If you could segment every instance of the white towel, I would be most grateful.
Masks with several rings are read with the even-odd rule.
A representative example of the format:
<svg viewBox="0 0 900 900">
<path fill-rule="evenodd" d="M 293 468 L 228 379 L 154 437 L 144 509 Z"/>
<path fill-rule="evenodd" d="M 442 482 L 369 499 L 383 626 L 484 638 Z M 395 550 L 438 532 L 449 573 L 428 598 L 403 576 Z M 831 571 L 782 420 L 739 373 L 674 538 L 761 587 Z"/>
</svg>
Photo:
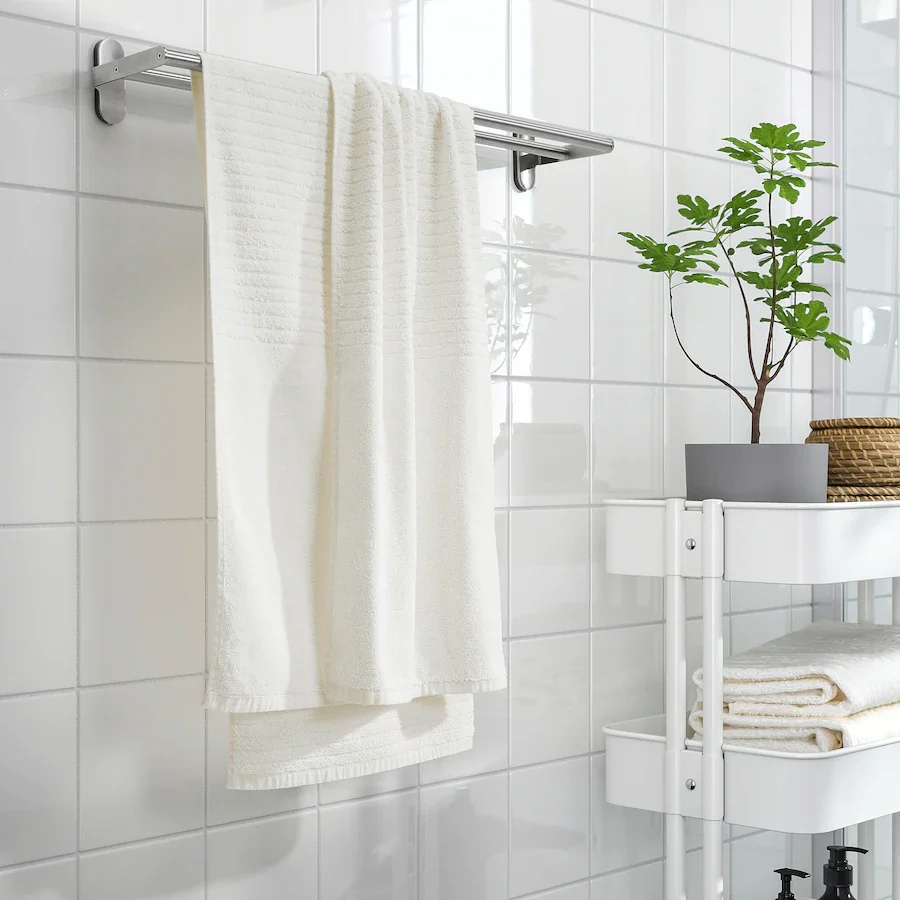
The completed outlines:
<svg viewBox="0 0 900 900">
<path fill-rule="evenodd" d="M 843 746 L 855 746 L 900 736 L 900 627 L 822 621 L 732 657 L 725 663 L 723 688 L 725 741 L 767 746 L 778 744 L 781 749 L 831 750 Z M 693 675 L 699 694 L 690 719 L 693 729 L 702 734 L 703 674 L 701 669 Z"/>
<path fill-rule="evenodd" d="M 483 290 L 480 280 L 474 142 L 470 109 L 348 75 L 327 80 L 204 55 L 202 89 L 213 337 L 219 520 L 218 641 L 209 672 L 207 707 L 254 714 L 232 716 L 232 785 L 243 787 L 283 786 L 356 775 L 443 755 L 472 745 L 471 692 L 505 687 L 493 525 L 488 366 Z M 398 712 L 398 703 L 451 693 L 462 697 L 415 702 Z M 315 747 L 302 735 L 310 728 L 316 733 Z M 384 704 L 380 710 L 342 704 Z"/>
</svg>

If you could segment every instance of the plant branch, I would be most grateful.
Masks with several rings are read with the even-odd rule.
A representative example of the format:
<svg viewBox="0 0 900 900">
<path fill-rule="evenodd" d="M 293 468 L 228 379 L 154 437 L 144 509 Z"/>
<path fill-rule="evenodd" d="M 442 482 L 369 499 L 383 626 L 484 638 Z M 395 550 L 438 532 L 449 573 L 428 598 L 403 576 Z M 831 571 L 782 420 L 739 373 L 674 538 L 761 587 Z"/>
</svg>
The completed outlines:
<svg viewBox="0 0 900 900">
<path fill-rule="evenodd" d="M 735 387 L 727 381 L 704 368 L 692 358 L 686 349 L 680 337 L 677 326 L 674 313 L 674 306 L 673 287 L 671 277 L 669 277 L 669 295 L 670 317 L 677 342 L 686 359 L 699 371 L 706 376 L 718 382 L 733 392 L 743 403 L 748 410 L 752 412 L 753 408 L 748 399 Z"/>
<path fill-rule="evenodd" d="M 774 371 L 770 380 L 774 380 L 781 372 L 785 365 L 788 357 L 790 354 L 800 343 L 793 338 L 791 338 L 787 348 L 782 358 L 774 367 Z"/>
<path fill-rule="evenodd" d="M 739 276 L 732 257 L 728 253 L 720 237 L 716 234 L 717 242 L 723 251 L 736 280 L 738 284 L 742 299 L 745 313 L 747 346 L 749 363 L 754 380 L 758 383 L 759 379 L 754 361 L 752 343 L 752 335 L 751 314 L 749 304 L 743 284 Z"/>
<path fill-rule="evenodd" d="M 774 328 L 776 317 L 776 308 L 778 288 L 777 284 L 778 266 L 772 211 L 773 201 L 773 193 L 768 194 L 768 226 L 771 240 L 772 268 L 771 272 L 773 284 L 772 291 L 772 307 L 769 321 L 767 342 L 761 368 L 761 379 L 766 381 L 772 357 Z M 774 175 L 774 158 L 772 164 L 772 171 Z"/>
</svg>

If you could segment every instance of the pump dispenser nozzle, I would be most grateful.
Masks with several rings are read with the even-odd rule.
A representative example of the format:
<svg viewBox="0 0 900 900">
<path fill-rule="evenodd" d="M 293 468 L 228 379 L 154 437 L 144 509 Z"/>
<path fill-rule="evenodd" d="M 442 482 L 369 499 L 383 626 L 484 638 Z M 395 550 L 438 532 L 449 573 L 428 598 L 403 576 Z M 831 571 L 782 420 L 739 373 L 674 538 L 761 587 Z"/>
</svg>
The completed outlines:
<svg viewBox="0 0 900 900">
<path fill-rule="evenodd" d="M 792 877 L 808 878 L 809 874 L 796 869 L 786 868 L 773 870 L 780 875 L 782 884 L 781 891 L 775 900 L 797 900 L 791 890 L 791 881 Z"/>
<path fill-rule="evenodd" d="M 867 849 L 855 847 L 835 846 L 828 846 L 830 856 L 828 861 L 823 867 L 823 881 L 825 885 L 825 891 L 819 900 L 854 900 L 850 888 L 853 883 L 853 867 L 847 862 L 846 852 L 868 853 Z"/>
</svg>

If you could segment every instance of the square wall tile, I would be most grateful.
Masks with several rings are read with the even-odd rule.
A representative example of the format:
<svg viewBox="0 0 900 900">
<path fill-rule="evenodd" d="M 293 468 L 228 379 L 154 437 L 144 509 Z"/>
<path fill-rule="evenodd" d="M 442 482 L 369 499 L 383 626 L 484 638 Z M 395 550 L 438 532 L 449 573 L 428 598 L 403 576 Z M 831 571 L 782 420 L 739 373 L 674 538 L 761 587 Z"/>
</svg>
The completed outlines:
<svg viewBox="0 0 900 900">
<path fill-rule="evenodd" d="M 484 778 L 425 788 L 421 791 L 420 807 L 421 829 L 419 893 L 430 900 L 504 900 L 508 897 L 507 880 L 509 859 L 507 838 L 508 826 L 509 786 L 506 772 Z"/>
<path fill-rule="evenodd" d="M 511 0 L 510 12 L 511 56 L 511 112 L 516 115 L 553 121 L 568 126 L 585 129 L 589 128 L 590 112 L 590 29 L 591 15 L 588 9 L 559 3 L 554 0 Z M 565 53 L 558 52 L 565 46 Z"/>
<path fill-rule="evenodd" d="M 213 53 L 301 72 L 316 73 L 316 0 L 293 0 L 287 3 L 272 3 L 265 0 L 213 0 L 207 5 L 208 27 L 208 50 Z"/>
<path fill-rule="evenodd" d="M 685 489 L 684 472 L 684 446 L 688 443 L 730 443 L 730 422 L 731 394 L 723 388 L 667 388 L 665 392 L 665 460 L 664 491 L 666 496 L 673 497 L 684 496 Z"/>
<path fill-rule="evenodd" d="M 0 438 L 0 523 L 45 523 L 74 521 L 76 513 L 75 388 L 75 366 L 72 361 L 4 359 L 0 361 L 0 420 L 4 425 Z"/>
<path fill-rule="evenodd" d="M 247 898 L 316 897 L 317 883 L 317 823 L 314 811 L 280 818 L 225 827 L 209 831 L 207 835 L 207 871 L 208 887 L 207 900 L 243 900 Z"/>
<path fill-rule="evenodd" d="M 668 147 L 711 155 L 721 146 L 721 139 L 729 134 L 730 118 L 730 54 L 726 49 L 688 39 L 677 35 L 667 34 L 665 40 L 665 80 L 666 86 L 665 115 L 666 127 L 665 142 Z"/>
<path fill-rule="evenodd" d="M 623 16 L 647 23 L 657 25 L 662 24 L 663 16 L 663 0 L 629 0 L 625 3 L 620 0 L 590 0 L 594 9 L 619 16 Z"/>
<path fill-rule="evenodd" d="M 664 713 L 664 649 L 663 626 L 657 625 L 595 631 L 591 636 L 592 668 L 593 675 L 592 696 L 592 751 L 605 750 L 605 737 L 601 728 L 615 722 Z"/>
<path fill-rule="evenodd" d="M 538 894 L 533 896 L 534 900 L 590 900 L 590 885 L 587 881 L 570 885 Z"/>
<path fill-rule="evenodd" d="M 811 71 L 813 64 L 813 0 L 791 0 L 791 64 Z"/>
<path fill-rule="evenodd" d="M 592 627 L 609 627 L 662 621 L 662 583 L 656 578 L 613 575 L 606 572 L 606 510 L 602 509 L 592 509 Z"/>
<path fill-rule="evenodd" d="M 422 89 L 477 107 L 500 112 L 507 110 L 507 0 L 422 0 Z M 465 65 L 460 64 L 459 47 L 466 47 Z"/>
<path fill-rule="evenodd" d="M 476 775 L 507 768 L 509 762 L 509 688 L 503 690 L 474 694 L 475 731 L 473 746 L 470 750 L 422 763 L 420 767 L 420 783 L 427 784 Z"/>
<path fill-rule="evenodd" d="M 75 0 L 0 0 L 0 12 L 6 12 L 71 25 L 75 24 Z"/>
<path fill-rule="evenodd" d="M 590 159 L 570 160 L 563 166 L 552 165 L 540 167 L 536 174 L 535 186 L 526 193 L 512 192 L 510 205 L 512 216 L 511 241 L 515 244 L 531 248 L 587 254 L 590 242 Z"/>
<path fill-rule="evenodd" d="M 590 266 L 588 260 L 564 258 L 555 254 L 527 253 L 512 253 L 511 258 L 511 291 L 508 329 L 511 352 L 511 375 L 556 378 L 588 379 L 590 366 Z"/>
<path fill-rule="evenodd" d="M 575 505 L 588 503 L 589 390 L 588 384 L 530 382 L 512 382 L 511 505 Z"/>
<path fill-rule="evenodd" d="M 515 641 L 510 646 L 510 765 L 519 766 L 582 754 L 589 751 L 590 695 L 590 636 L 585 633 L 580 634 Z"/>
<path fill-rule="evenodd" d="M 592 385 L 593 455 L 593 476 L 592 493 L 594 501 L 610 497 L 658 497 L 662 486 L 663 424 L 662 410 L 663 388 L 637 385 Z"/>
<path fill-rule="evenodd" d="M 76 536 L 74 527 L 0 530 L 0 570 L 3 574 L 3 589 L 0 593 L 0 619 L 4 623 L 0 633 L 0 693 L 23 693 L 73 687 L 76 679 Z"/>
<path fill-rule="evenodd" d="M 83 356 L 154 360 L 204 361 L 204 293 L 203 212 L 85 198 L 81 204 L 81 242 L 80 349 Z"/>
<path fill-rule="evenodd" d="M 895 94 L 898 89 L 898 32 L 895 20 L 892 28 L 884 28 L 888 23 L 867 22 L 861 14 L 861 7 L 857 4 L 848 3 L 843 5 L 845 10 L 844 40 L 845 74 L 847 81 Z"/>
<path fill-rule="evenodd" d="M 582 758 L 510 772 L 510 896 L 516 896 L 564 884 L 587 877 L 589 873 L 590 772 L 588 758 Z"/>
<path fill-rule="evenodd" d="M 71 30 L 5 18 L 0 39 L 0 82 L 3 86 L 3 102 L 0 106 L 0 133 L 4 136 L 0 156 L 0 182 L 4 182 L 71 190 L 75 188 L 75 116 L 76 112 L 75 35 Z"/>
<path fill-rule="evenodd" d="M 663 862 L 657 862 L 652 864 L 626 870 L 594 879 L 591 883 L 591 900 L 607 900 L 611 897 L 626 897 L 630 900 L 656 900 L 663 896 Z"/>
<path fill-rule="evenodd" d="M 583 629 L 590 626 L 590 509 L 546 509 L 513 511 L 510 515 L 511 544 L 510 633 L 514 636 L 532 635 Z"/>
<path fill-rule="evenodd" d="M 888 192 L 896 192 L 898 182 L 896 146 L 898 99 L 880 92 L 849 84 L 845 88 L 845 138 L 846 142 L 845 167 L 847 182 L 853 186 Z"/>
<path fill-rule="evenodd" d="M 602 14 L 593 16 L 593 128 L 602 134 L 654 144 L 662 143 L 663 132 L 663 35 L 661 31 Z"/>
<path fill-rule="evenodd" d="M 784 65 L 735 53 L 732 58 L 731 85 L 732 96 L 731 129 L 728 134 L 738 137 L 749 137 L 750 130 L 762 122 L 781 124 L 794 121 L 791 117 L 792 109 L 792 86 L 791 69 Z"/>
<path fill-rule="evenodd" d="M 730 44 L 730 3 L 722 0 L 666 0 L 666 25 L 667 29 L 689 36 L 725 46 Z"/>
<path fill-rule="evenodd" d="M 790 632 L 792 627 L 790 609 L 775 609 L 765 611 L 733 616 L 731 620 L 731 652 L 736 654 L 760 645 Z"/>
<path fill-rule="evenodd" d="M 415 0 L 323 0 L 321 8 L 321 70 L 366 72 L 385 82 L 415 88 L 417 83 L 417 12 Z"/>
<path fill-rule="evenodd" d="M 201 833 L 138 845 L 80 855 L 79 868 L 79 900 L 174 900 L 205 900 L 205 879 L 204 838 Z"/>
<path fill-rule="evenodd" d="M 175 46 L 190 48 L 199 48 L 203 46 L 203 0 L 156 0 L 151 4 L 134 0 L 81 0 L 80 11 L 80 27 L 115 34 L 127 35 L 137 40 L 145 40 L 151 42 L 165 42 Z"/>
<path fill-rule="evenodd" d="M 0 783 L 0 867 L 71 853 L 76 849 L 76 699 L 73 693 L 0 700 L 0 769 L 4 773 Z"/>
<path fill-rule="evenodd" d="M 845 367 L 847 392 L 862 393 L 897 392 L 900 379 L 898 356 L 896 349 L 897 334 L 895 318 L 900 299 L 894 296 L 848 291 L 845 296 L 845 335 L 853 341 L 852 354 L 852 365 Z"/>
<path fill-rule="evenodd" d="M 790 0 L 732 0 L 732 48 L 757 55 L 775 59 L 783 63 L 791 63 L 791 21 L 792 13 Z"/>
<path fill-rule="evenodd" d="M 662 149 L 617 140 L 615 152 L 591 159 L 593 184 L 592 251 L 595 256 L 639 262 L 633 250 L 618 232 L 628 231 L 661 239 L 664 226 L 663 215 L 664 203 L 663 199 L 664 153 Z M 602 131 L 601 123 L 595 123 L 594 127 Z"/>
<path fill-rule="evenodd" d="M 505 244 L 508 238 L 507 203 L 510 187 L 510 172 L 507 152 L 495 148 L 477 147 L 479 207 L 483 241 Z"/>
<path fill-rule="evenodd" d="M 417 879 L 419 798 L 416 790 L 363 801 L 326 807 L 320 810 L 320 875 L 319 900 L 343 900 L 356 894 L 389 897 L 393 900 L 417 900 Z M 347 854 L 347 847 L 355 848 L 351 856 Z M 209 900 L 220 900 L 211 894 Z M 233 900 L 244 900 L 236 895 Z"/>
<path fill-rule="evenodd" d="M 666 323 L 664 300 L 665 279 L 638 268 L 634 263 L 594 262 L 592 284 L 593 378 L 604 381 L 661 382 Z"/>
<path fill-rule="evenodd" d="M 0 308 L 0 352 L 26 354 L 73 355 L 75 346 L 75 198 L 22 190 L 0 189 L 0 269 L 4 274 L 4 289 L 7 300 Z"/>
<path fill-rule="evenodd" d="M 75 859 L 72 858 L 7 870 L 0 873 L 0 900 L 28 900 L 44 898 L 48 900 L 76 900 L 77 895 Z"/>
<path fill-rule="evenodd" d="M 82 526 L 80 568 L 80 682 L 85 685 L 202 673 L 205 663 L 204 647 L 206 566 L 205 526 L 202 521 Z"/>
<path fill-rule="evenodd" d="M 502 637 L 507 637 L 509 633 L 509 599 L 510 559 L 509 516 L 507 512 L 495 512 L 495 530 L 500 581 L 502 632 Z"/>
<path fill-rule="evenodd" d="M 230 742 L 229 715 L 223 711 L 207 710 L 207 810 L 206 819 L 207 825 L 213 826 L 300 809 L 315 805 L 317 800 L 317 786 L 310 786 L 260 791 L 226 789 L 226 782 Z"/>
<path fill-rule="evenodd" d="M 203 677 L 193 677 L 98 688 L 85 691 L 80 694 L 80 805 L 81 849 L 90 849 L 198 828 L 204 824 L 204 715 L 202 705 Z"/>
<path fill-rule="evenodd" d="M 847 236 L 844 246 L 847 263 L 845 267 L 846 288 L 852 290 L 895 293 L 898 287 L 895 269 L 897 256 L 897 198 L 854 188 L 846 188 L 846 209 L 844 215 L 844 229 Z"/>
<path fill-rule="evenodd" d="M 758 892 L 752 885 L 758 877 L 758 873 L 770 871 L 779 867 L 790 865 L 791 835 L 772 832 L 757 832 L 759 833 L 732 842 L 730 848 L 731 863 L 730 896 L 733 900 L 751 900 L 757 896 Z"/>
<path fill-rule="evenodd" d="M 81 513 L 84 520 L 111 520 L 202 517 L 204 511 L 205 425 L 204 402 L 204 367 L 196 365 L 158 365 L 91 362 L 81 365 L 80 390 L 80 457 Z"/>
<path fill-rule="evenodd" d="M 93 47 L 101 35 L 82 33 L 79 46 L 80 86 L 80 187 L 83 192 L 196 206 L 202 206 L 202 184 L 191 93 L 132 82 L 128 83 L 128 112 L 123 122 L 111 128 L 95 116 L 90 76 Z M 108 9 L 135 9 L 137 4 L 101 0 Z M 145 49 L 148 45 L 122 41 L 126 55 Z M 160 39 L 179 44 L 171 33 Z M 169 7 L 180 0 L 166 0 L 165 6 Z M 195 49 L 201 45 L 202 41 L 186 45 Z"/>
<path fill-rule="evenodd" d="M 663 818 L 661 814 L 615 806 L 607 803 L 605 798 L 606 760 L 605 754 L 591 758 L 592 845 L 591 850 L 591 874 L 599 875 L 659 859 L 663 854 L 662 838 L 663 828 Z"/>
<path fill-rule="evenodd" d="M 481 261 L 483 266 L 490 355 L 491 376 L 504 376 L 509 374 L 510 331 L 515 330 L 527 337 L 523 322 L 516 323 L 510 319 L 511 310 L 509 299 L 509 253 L 505 250 L 483 247 Z M 519 314 L 520 318 L 524 318 L 524 311 Z"/>
</svg>

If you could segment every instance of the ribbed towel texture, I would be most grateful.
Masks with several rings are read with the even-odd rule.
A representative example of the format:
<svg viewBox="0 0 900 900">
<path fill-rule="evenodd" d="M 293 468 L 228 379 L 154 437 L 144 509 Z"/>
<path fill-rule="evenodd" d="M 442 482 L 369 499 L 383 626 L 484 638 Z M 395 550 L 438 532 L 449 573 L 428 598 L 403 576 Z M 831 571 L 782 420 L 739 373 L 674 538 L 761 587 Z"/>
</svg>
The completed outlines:
<svg viewBox="0 0 900 900">
<path fill-rule="evenodd" d="M 767 748 L 801 752 L 816 752 L 861 745 L 900 736 L 900 627 L 822 621 L 727 659 L 724 668 L 724 740 Z M 694 676 L 699 696 L 689 718 L 693 729 L 702 735 L 703 717 L 703 672 L 699 669 Z"/>
<path fill-rule="evenodd" d="M 472 744 L 472 692 L 501 689 L 506 683 L 500 628 L 499 584 L 493 528 L 489 366 L 480 249 L 472 110 L 430 95 L 393 88 L 362 76 L 314 77 L 203 55 L 203 77 L 194 76 L 203 126 L 213 340 L 219 540 L 219 600 L 206 706 L 232 712 L 231 786 L 250 788 L 280 787 L 366 774 L 458 751 Z"/>
</svg>

